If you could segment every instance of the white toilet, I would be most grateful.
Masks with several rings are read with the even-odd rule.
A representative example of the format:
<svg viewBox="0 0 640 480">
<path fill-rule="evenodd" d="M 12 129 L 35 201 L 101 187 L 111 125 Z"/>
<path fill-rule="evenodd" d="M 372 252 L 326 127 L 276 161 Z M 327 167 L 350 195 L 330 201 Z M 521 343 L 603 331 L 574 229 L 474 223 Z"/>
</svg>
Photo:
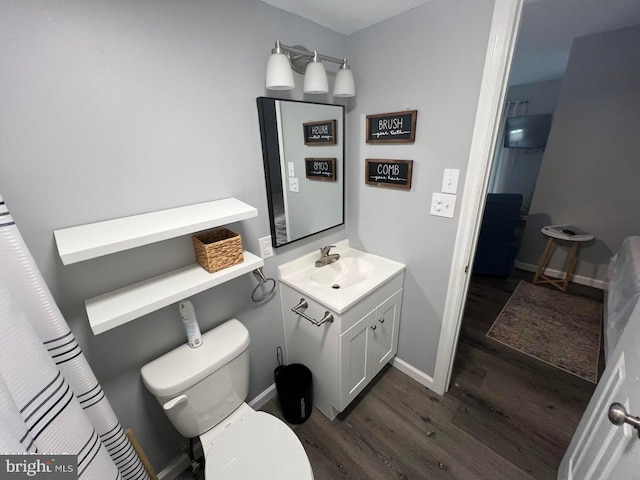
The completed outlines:
<svg viewBox="0 0 640 480">
<path fill-rule="evenodd" d="M 204 334 L 202 346 L 194 349 L 185 344 L 142 367 L 141 374 L 146 387 L 153 393 L 176 429 L 184 436 L 190 438 L 199 436 L 205 453 L 205 480 L 279 480 L 283 479 L 312 480 L 313 475 L 308 458 L 301 443 L 291 429 L 283 422 L 271 415 L 253 410 L 244 401 L 248 392 L 249 376 L 249 331 L 237 320 L 233 319 Z"/>
</svg>

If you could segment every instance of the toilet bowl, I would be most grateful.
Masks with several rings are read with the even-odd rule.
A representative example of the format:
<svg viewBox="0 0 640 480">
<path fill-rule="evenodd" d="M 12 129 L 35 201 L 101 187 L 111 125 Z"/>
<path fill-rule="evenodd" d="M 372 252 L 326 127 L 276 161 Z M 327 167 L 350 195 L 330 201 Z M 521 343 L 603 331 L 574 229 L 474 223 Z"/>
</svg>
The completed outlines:
<svg viewBox="0 0 640 480">
<path fill-rule="evenodd" d="M 231 425 L 220 430 L 215 428 L 199 436 L 205 452 L 205 479 L 241 480 L 254 479 L 300 479 L 309 480 L 313 479 L 311 467 L 303 447 L 298 438 L 288 426 L 275 417 L 267 413 L 253 410 L 248 405 L 244 404 L 232 414 Z"/>
<path fill-rule="evenodd" d="M 270 414 L 253 410 L 244 401 L 248 392 L 249 368 L 248 354 L 249 334 L 245 327 L 237 320 L 233 319 L 204 334 L 202 346 L 194 349 L 185 344 L 142 367 L 141 372 L 144 384 L 156 398 L 176 429 L 185 437 L 200 437 L 205 457 L 205 480 L 278 480 L 282 479 L 313 480 L 313 474 L 308 458 L 301 443 L 292 430 L 283 422 Z"/>
</svg>

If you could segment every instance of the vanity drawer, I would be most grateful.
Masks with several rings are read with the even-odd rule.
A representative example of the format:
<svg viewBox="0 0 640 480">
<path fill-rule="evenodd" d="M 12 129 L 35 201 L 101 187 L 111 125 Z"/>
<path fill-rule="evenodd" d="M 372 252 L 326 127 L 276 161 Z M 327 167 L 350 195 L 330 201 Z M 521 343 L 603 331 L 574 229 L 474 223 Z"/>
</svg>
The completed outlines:
<svg viewBox="0 0 640 480">
<path fill-rule="evenodd" d="M 347 331 L 361 319 L 373 311 L 382 303 L 398 291 L 403 288 L 404 271 L 393 277 L 387 282 L 379 287 L 364 298 L 351 308 L 342 314 L 340 319 L 339 332 L 341 334 Z M 334 316 L 339 316 L 334 313 Z"/>
</svg>

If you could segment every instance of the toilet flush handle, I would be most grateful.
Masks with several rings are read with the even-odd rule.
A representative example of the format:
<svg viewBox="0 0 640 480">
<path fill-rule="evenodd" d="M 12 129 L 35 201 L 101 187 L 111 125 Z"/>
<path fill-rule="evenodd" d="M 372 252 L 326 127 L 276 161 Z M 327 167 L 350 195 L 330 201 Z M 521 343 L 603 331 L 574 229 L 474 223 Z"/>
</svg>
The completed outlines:
<svg viewBox="0 0 640 480">
<path fill-rule="evenodd" d="M 183 394 L 182 394 L 177 397 L 163 404 L 163 409 L 165 410 L 169 410 L 180 404 L 184 402 L 188 399 L 187 395 Z"/>
</svg>

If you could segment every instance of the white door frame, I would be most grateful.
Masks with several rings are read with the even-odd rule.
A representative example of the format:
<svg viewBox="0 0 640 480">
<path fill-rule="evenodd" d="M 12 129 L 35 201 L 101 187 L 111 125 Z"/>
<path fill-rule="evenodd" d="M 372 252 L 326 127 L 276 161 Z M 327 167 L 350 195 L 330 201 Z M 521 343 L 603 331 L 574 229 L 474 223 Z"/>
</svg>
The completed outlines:
<svg viewBox="0 0 640 480">
<path fill-rule="evenodd" d="M 448 390 L 469 283 L 470 275 L 486 198 L 489 174 L 494 152 L 507 89 L 507 84 L 518 33 L 523 0 L 495 0 L 494 9 L 473 135 L 460 209 L 460 213 L 448 285 L 432 388 L 437 394 L 443 394 Z"/>
</svg>

